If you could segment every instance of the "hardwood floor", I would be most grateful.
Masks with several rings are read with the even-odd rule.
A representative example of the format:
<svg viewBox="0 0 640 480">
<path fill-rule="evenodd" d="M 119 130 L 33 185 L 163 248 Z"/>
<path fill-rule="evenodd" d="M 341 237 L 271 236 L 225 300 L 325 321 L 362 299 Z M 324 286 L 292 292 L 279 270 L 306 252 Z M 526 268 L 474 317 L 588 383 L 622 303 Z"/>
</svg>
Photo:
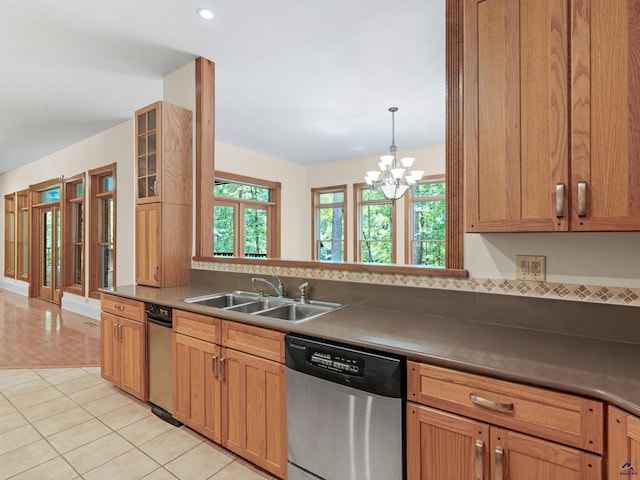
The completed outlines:
<svg viewBox="0 0 640 480">
<path fill-rule="evenodd" d="M 25 297 L 0 289 L 0 368 L 41 367 L 79 367 L 100 365 L 100 330 L 99 323 L 87 317 L 63 310 L 56 305 L 42 300 Z"/>
</svg>

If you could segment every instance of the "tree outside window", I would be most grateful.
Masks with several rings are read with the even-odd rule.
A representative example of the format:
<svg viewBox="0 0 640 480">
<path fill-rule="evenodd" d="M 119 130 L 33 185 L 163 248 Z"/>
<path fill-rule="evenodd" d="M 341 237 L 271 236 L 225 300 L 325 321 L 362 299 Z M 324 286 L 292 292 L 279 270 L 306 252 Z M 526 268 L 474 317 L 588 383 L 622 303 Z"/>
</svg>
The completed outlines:
<svg viewBox="0 0 640 480">
<path fill-rule="evenodd" d="M 214 256 L 238 256 L 258 258 L 273 257 L 279 256 L 279 249 L 274 226 L 278 212 L 279 183 L 218 172 L 214 186 L 214 231 L 213 236 Z"/>
<path fill-rule="evenodd" d="M 346 210 L 345 206 L 346 194 L 346 185 L 317 188 L 312 188 L 312 208 L 313 214 L 312 233 L 313 243 L 312 259 L 331 262 L 346 262 L 346 253 L 345 249 L 346 241 Z"/>
<path fill-rule="evenodd" d="M 446 263 L 446 184 L 444 176 L 437 176 L 424 179 L 411 190 L 408 197 L 408 210 L 407 232 L 408 246 L 407 250 L 410 257 L 410 263 L 415 265 L 444 268 Z"/>
<path fill-rule="evenodd" d="M 394 202 L 385 198 L 380 189 L 374 189 L 364 184 L 357 184 L 353 186 L 356 199 L 356 216 L 357 222 L 356 261 L 365 263 L 384 264 L 395 264 L 395 245 L 394 230 L 396 210 Z"/>
</svg>

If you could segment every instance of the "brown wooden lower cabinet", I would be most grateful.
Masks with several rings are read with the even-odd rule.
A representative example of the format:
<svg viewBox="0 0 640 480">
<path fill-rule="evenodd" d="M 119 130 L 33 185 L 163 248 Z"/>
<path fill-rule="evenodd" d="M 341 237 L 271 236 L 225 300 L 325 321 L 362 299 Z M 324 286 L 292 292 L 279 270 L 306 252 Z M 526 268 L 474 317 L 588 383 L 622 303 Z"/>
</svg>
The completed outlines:
<svg viewBox="0 0 640 480">
<path fill-rule="evenodd" d="M 463 417 L 416 404 L 408 403 L 407 410 L 407 466 L 408 480 L 510 479 L 515 480 L 602 480 L 602 457 L 573 448 L 476 421 Z"/>
<path fill-rule="evenodd" d="M 640 419 L 613 406 L 608 406 L 608 427 L 607 431 L 608 445 L 608 456 L 607 460 L 608 468 L 607 480 L 625 478 L 637 478 L 640 473 Z"/>
<path fill-rule="evenodd" d="M 267 471 L 283 479 L 287 478 L 286 375 L 284 366 L 280 361 L 283 357 L 283 334 L 262 328 L 230 322 L 189 312 L 174 310 L 173 357 L 173 389 L 174 417 L 186 425 Z"/>
<path fill-rule="evenodd" d="M 103 378 L 143 401 L 147 401 L 146 368 L 146 336 L 144 323 L 107 313 L 102 311 L 101 318 L 101 374 Z"/>
<path fill-rule="evenodd" d="M 286 478 L 287 465 L 286 402 L 286 378 L 284 366 L 276 362 L 223 347 L 222 353 L 223 363 L 222 401 L 223 405 L 222 425 L 223 435 L 222 443 L 225 447 L 270 472 L 282 478 Z"/>
<path fill-rule="evenodd" d="M 173 417 L 217 443 L 221 443 L 221 382 L 217 371 L 220 352 L 220 346 L 180 334 L 173 333 Z"/>
</svg>

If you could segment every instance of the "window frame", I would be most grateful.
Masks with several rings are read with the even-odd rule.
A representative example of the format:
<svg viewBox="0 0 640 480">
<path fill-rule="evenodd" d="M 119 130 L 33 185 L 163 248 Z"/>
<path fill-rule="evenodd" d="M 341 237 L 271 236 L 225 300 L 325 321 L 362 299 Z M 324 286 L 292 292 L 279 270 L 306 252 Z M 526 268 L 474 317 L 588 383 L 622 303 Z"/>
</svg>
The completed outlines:
<svg viewBox="0 0 640 480">
<path fill-rule="evenodd" d="M 413 217 L 414 207 L 415 203 L 421 203 L 431 201 L 441 201 L 445 202 L 445 209 L 448 205 L 446 203 L 447 195 L 429 196 L 416 196 L 414 187 L 410 188 L 405 197 L 405 229 L 404 233 L 405 243 L 405 260 L 408 265 L 425 268 L 447 268 L 436 266 L 425 266 L 414 263 L 413 252 L 413 244 L 420 241 L 413 239 Z M 432 175 L 423 177 L 417 184 L 444 183 L 446 189 L 446 174 L 440 174 L 438 175 Z M 446 252 L 447 243 L 446 238 L 446 221 L 445 224 L 445 238 L 441 240 L 426 240 L 433 242 L 441 242 L 445 244 L 445 266 L 447 257 Z"/>
<path fill-rule="evenodd" d="M 30 196 L 29 188 L 16 193 L 17 203 L 16 209 L 17 213 L 16 251 L 16 278 L 23 281 L 29 281 L 29 272 L 31 260 L 30 255 L 31 248 L 30 245 L 30 238 L 31 234 L 30 229 Z M 27 261 L 25 270 L 23 268 L 25 257 Z M 23 220 L 23 213 L 26 215 Z"/>
<path fill-rule="evenodd" d="M 89 297 L 94 298 L 100 298 L 99 288 L 107 288 L 102 286 L 100 275 L 100 259 L 101 247 L 112 244 L 113 259 L 112 282 L 114 286 L 116 285 L 117 261 L 117 172 L 116 163 L 104 166 L 88 171 L 89 178 L 90 196 L 89 200 L 90 204 L 89 221 L 89 260 L 88 264 L 89 272 L 88 276 L 89 278 Z M 113 200 L 113 214 L 112 218 L 113 226 L 113 242 L 101 242 L 100 237 L 101 225 L 99 225 L 99 206 L 102 201 L 110 198 Z M 113 177 L 113 189 L 110 191 L 103 191 L 101 187 L 103 179 L 109 177 Z"/>
<path fill-rule="evenodd" d="M 245 238 L 244 233 L 244 222 L 246 208 L 263 209 L 267 210 L 267 258 L 280 258 L 280 235 L 281 195 L 281 183 L 227 172 L 216 171 L 214 177 L 214 184 L 211 191 L 213 197 L 211 216 L 213 220 L 212 241 L 212 248 L 211 257 L 215 259 L 230 258 L 226 256 L 215 256 L 215 217 L 214 212 L 216 206 L 235 207 L 234 226 L 234 252 L 232 257 L 239 258 L 262 258 L 260 257 L 252 257 L 244 255 Z M 243 199 L 237 199 L 229 197 L 220 197 L 215 195 L 215 180 L 223 180 L 233 183 L 253 185 L 270 190 L 270 201 L 266 202 Z"/>
<path fill-rule="evenodd" d="M 348 262 L 348 234 L 347 229 L 348 221 L 347 198 L 347 184 L 332 186 L 311 188 L 311 257 L 312 261 L 319 261 L 319 247 L 321 240 L 319 237 L 320 233 L 320 218 L 319 211 L 324 208 L 331 208 L 342 207 L 343 211 L 343 238 L 342 242 L 343 246 L 343 257 L 342 262 Z M 320 204 L 320 195 L 331 193 L 343 193 L 343 201 L 329 204 Z"/>
<path fill-rule="evenodd" d="M 395 201 L 387 199 L 383 199 L 366 201 L 362 200 L 362 192 L 371 189 L 371 186 L 364 183 L 353 184 L 354 202 L 354 255 L 355 261 L 367 265 L 391 266 L 397 264 L 397 206 Z M 361 206 L 366 205 L 385 205 L 387 204 L 391 205 L 391 253 L 392 256 L 390 264 L 384 263 L 371 263 L 362 261 L 361 246 L 362 241 L 361 234 L 362 221 L 361 220 Z"/>
<path fill-rule="evenodd" d="M 85 273 L 86 267 L 85 257 L 86 221 L 86 197 L 85 172 L 75 176 L 65 179 L 63 196 L 64 198 L 64 207 L 62 211 L 64 234 L 64 247 L 65 252 L 63 260 L 65 264 L 62 289 L 66 292 L 82 296 L 85 294 Z M 78 242 L 74 240 L 73 232 L 74 230 L 74 211 L 79 205 L 82 205 L 81 221 L 82 229 L 82 241 Z M 79 284 L 74 282 L 75 262 L 75 247 L 80 247 L 81 254 L 80 263 L 80 270 L 81 280 Z M 76 194 L 78 185 L 82 185 L 82 196 L 78 197 Z"/>
<path fill-rule="evenodd" d="M 16 193 L 4 195 L 4 276 L 10 278 L 16 278 L 17 263 L 16 252 L 17 225 L 16 206 Z"/>
</svg>

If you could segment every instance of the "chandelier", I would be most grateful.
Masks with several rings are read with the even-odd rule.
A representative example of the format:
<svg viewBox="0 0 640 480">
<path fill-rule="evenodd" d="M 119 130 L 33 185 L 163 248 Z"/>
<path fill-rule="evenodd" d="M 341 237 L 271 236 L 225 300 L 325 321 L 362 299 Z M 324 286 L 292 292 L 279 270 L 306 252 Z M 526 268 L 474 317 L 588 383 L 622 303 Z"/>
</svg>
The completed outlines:
<svg viewBox="0 0 640 480">
<path fill-rule="evenodd" d="M 379 188 L 380 190 L 387 199 L 394 200 L 401 198 L 408 190 L 410 186 L 414 185 L 424 176 L 424 171 L 418 170 L 410 170 L 415 159 L 411 157 L 400 158 L 399 163 L 396 157 L 397 148 L 395 144 L 395 113 L 399 108 L 391 106 L 388 110 L 392 113 L 392 142 L 389 150 L 389 154 L 381 156 L 378 165 L 380 170 L 368 171 L 366 176 L 364 177 L 367 184 L 373 188 Z"/>
</svg>

